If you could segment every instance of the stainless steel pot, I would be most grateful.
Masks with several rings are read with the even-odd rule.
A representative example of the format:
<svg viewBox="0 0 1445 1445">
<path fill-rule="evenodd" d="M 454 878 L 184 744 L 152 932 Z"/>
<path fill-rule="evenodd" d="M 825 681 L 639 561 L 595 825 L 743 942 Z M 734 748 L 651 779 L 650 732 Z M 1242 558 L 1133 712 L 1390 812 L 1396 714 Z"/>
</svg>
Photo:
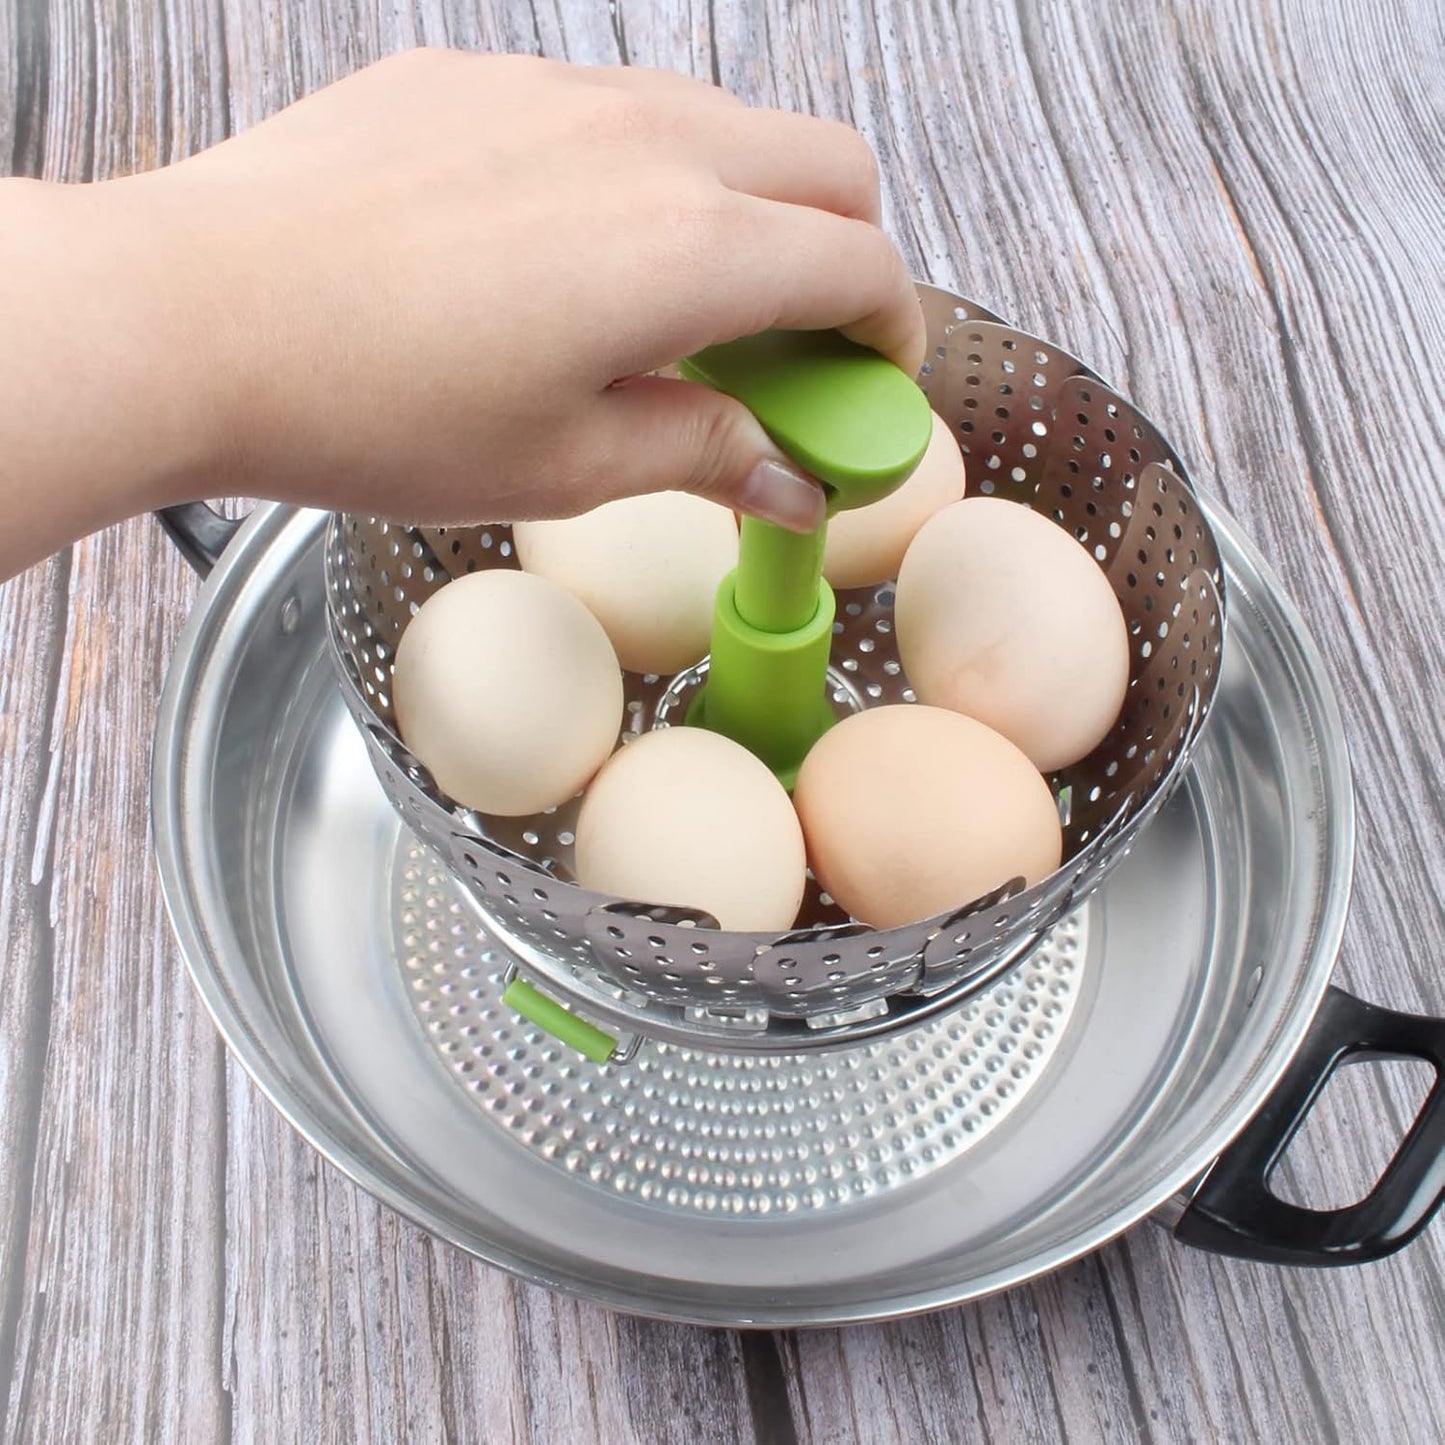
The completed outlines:
<svg viewBox="0 0 1445 1445">
<path fill-rule="evenodd" d="M 1313 644 L 1265 565 L 1224 512 L 1208 507 L 1231 591 L 1231 639 L 1211 721 L 1184 780 L 1131 857 L 1015 971 L 980 998 L 893 1035 L 808 1055 L 707 1053 L 645 1039 L 628 1067 L 589 1065 L 499 1006 L 511 958 L 444 864 L 400 825 L 375 778 L 326 658 L 322 515 L 265 505 L 220 552 L 223 530 L 203 508 L 176 509 L 163 520 L 196 563 L 215 566 L 178 648 L 163 698 L 153 766 L 153 831 L 164 892 L 193 980 L 233 1051 L 282 1113 L 316 1149 L 372 1193 L 443 1238 L 525 1278 L 624 1309 L 679 1320 L 734 1325 L 836 1324 L 934 1309 L 1015 1285 L 1077 1257 L 1153 1213 L 1189 1244 L 1259 1259 L 1319 1266 L 1377 1259 L 1424 1228 L 1445 1194 L 1445 1021 L 1390 1013 L 1329 986 L 1349 897 L 1354 812 L 1341 721 Z M 1366 1054 L 1427 1059 L 1442 1074 L 1378 1186 L 1357 1206 L 1320 1213 L 1287 1205 L 1268 1192 L 1268 1173 L 1338 1063 Z"/>
</svg>

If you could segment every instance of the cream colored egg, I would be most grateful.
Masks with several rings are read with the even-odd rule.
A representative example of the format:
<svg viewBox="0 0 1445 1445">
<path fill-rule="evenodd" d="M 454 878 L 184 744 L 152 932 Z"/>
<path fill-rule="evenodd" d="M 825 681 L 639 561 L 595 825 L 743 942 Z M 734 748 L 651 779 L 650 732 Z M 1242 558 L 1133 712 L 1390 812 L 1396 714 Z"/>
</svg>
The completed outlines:
<svg viewBox="0 0 1445 1445">
<path fill-rule="evenodd" d="M 815 877 L 837 902 L 857 919 L 879 929 L 897 927 L 961 907 L 1018 876 L 1033 885 L 1060 866 L 1062 843 L 1057 807 L 1045 781 L 1016 747 L 981 723 L 947 710 L 917 704 L 874 708 L 845 719 L 823 736 L 804 760 L 793 795 Z"/>
<path fill-rule="evenodd" d="M 823 572 L 835 590 L 876 585 L 896 577 L 907 547 L 922 525 L 942 508 L 962 498 L 965 488 L 964 463 L 958 444 L 945 422 L 935 413 L 931 439 L 919 465 L 903 486 L 886 498 L 867 507 L 841 513 L 829 520 Z"/>
<path fill-rule="evenodd" d="M 602 627 L 571 594 L 542 578 L 508 570 L 487 570 L 459 578 L 437 591 L 411 620 L 396 651 L 393 696 L 400 735 L 445 793 L 468 808 L 508 817 L 532 814 L 571 798 L 586 784 L 616 746 L 623 712 L 623 687 L 617 659 Z"/>
<path fill-rule="evenodd" d="M 698 727 L 677 727 L 646 733 L 621 749 L 602 770 L 586 793 L 576 826 L 576 873 L 583 887 L 640 902 L 706 910 L 727 930 L 775 932 L 789 928 L 797 916 L 805 888 L 806 861 L 802 832 L 786 791 L 764 764 L 736 742 Z"/>
<path fill-rule="evenodd" d="M 707 653 L 715 597 L 723 576 L 738 564 L 738 530 L 731 510 L 687 493 L 665 492 L 613 501 L 577 518 L 515 524 L 514 537 L 521 566 L 572 591 L 602 623 L 624 668 L 635 672 L 671 674 L 692 666 Z"/>
<path fill-rule="evenodd" d="M 922 527 L 909 548 L 898 577 L 895 618 L 901 662 L 920 701 L 953 709 L 986 723 L 1021 748 L 1040 771 L 1051 772 L 1081 759 L 1103 740 L 1121 711 L 1130 678 L 1127 625 L 1107 578 L 1088 551 L 1058 525 L 1021 504 L 990 497 L 970 497 L 940 511 Z"/>
</svg>

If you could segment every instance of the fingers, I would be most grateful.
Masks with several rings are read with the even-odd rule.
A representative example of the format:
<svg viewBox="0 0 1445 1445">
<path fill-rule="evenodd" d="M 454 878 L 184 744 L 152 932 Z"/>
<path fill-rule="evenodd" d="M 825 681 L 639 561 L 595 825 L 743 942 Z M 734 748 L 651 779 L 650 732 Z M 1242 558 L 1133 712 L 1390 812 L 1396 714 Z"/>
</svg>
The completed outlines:
<svg viewBox="0 0 1445 1445">
<path fill-rule="evenodd" d="M 915 377 L 923 363 L 927 345 L 926 326 L 916 289 L 909 279 L 906 302 L 888 303 L 850 323 L 839 326 L 843 334 L 862 345 L 871 347 L 893 360 L 908 376 Z"/>
<path fill-rule="evenodd" d="M 844 218 L 809 207 L 750 200 L 744 203 L 733 250 L 743 272 L 731 282 L 760 309 L 760 324 L 719 339 L 772 327 L 797 330 L 836 327 L 855 341 L 883 353 L 912 376 L 922 363 L 927 335 L 916 290 L 898 249 L 880 229 L 863 221 Z"/>
<path fill-rule="evenodd" d="M 672 356 L 639 358 L 631 370 L 644 371 L 703 345 L 774 325 L 800 329 L 837 326 L 853 339 L 884 352 L 912 375 L 924 359 L 924 327 L 915 291 L 897 251 L 881 232 L 879 170 L 873 150 L 850 125 L 789 112 L 748 107 L 720 88 L 666 71 L 620 67 L 580 71 L 590 82 L 633 97 L 625 114 L 610 117 L 622 136 L 693 168 L 700 163 L 744 204 L 701 208 L 712 233 L 688 239 L 687 254 L 707 256 L 715 262 L 700 309 L 679 297 L 679 320 L 694 334 Z"/>
<path fill-rule="evenodd" d="M 814 530 L 824 522 L 826 504 L 822 489 L 784 458 L 749 411 L 738 402 L 704 385 L 657 377 L 637 377 L 602 394 L 587 428 L 588 444 L 608 460 L 598 482 L 608 495 L 600 500 L 662 490 L 685 490 L 800 533 Z"/>
<path fill-rule="evenodd" d="M 562 67 L 556 76 L 594 92 L 578 119 L 601 167 L 617 177 L 646 179 L 620 214 L 633 236 L 619 281 L 603 289 L 616 314 L 609 317 L 591 374 L 594 385 L 604 386 L 618 376 L 648 372 L 702 347 L 775 326 L 793 329 L 839 328 L 852 339 L 882 352 L 912 375 L 923 361 L 925 330 L 914 286 L 896 249 L 880 229 L 877 162 L 865 141 L 847 125 L 788 112 L 750 108 L 727 92 L 687 76 L 637 67 Z"/>
<path fill-rule="evenodd" d="M 625 65 L 575 67 L 573 72 L 577 77 L 589 83 L 608 86 L 635 93 L 709 104 L 724 104 L 742 108 L 745 103 L 731 91 L 694 77 L 668 70 L 644 66 Z"/>
<path fill-rule="evenodd" d="M 918 295 L 901 255 L 888 237 L 873 225 L 804 207 L 766 202 L 749 203 L 741 226 L 755 233 L 747 282 L 767 304 L 767 325 L 793 330 L 838 327 L 853 340 L 883 353 L 911 375 L 921 366 L 926 336 Z"/>
<path fill-rule="evenodd" d="M 674 72 L 627 66 L 579 70 L 578 74 L 590 83 L 610 87 L 657 106 L 650 125 L 639 117 L 631 130 L 647 139 L 685 146 L 690 155 L 708 162 L 721 182 L 732 189 L 761 198 L 817 207 L 877 224 L 880 218 L 878 163 L 870 146 L 855 129 L 845 123 L 782 110 L 748 106 L 729 91 Z"/>
<path fill-rule="evenodd" d="M 881 215 L 879 172 L 875 153 L 859 133 L 847 124 L 784 111 L 741 108 L 708 118 L 708 134 L 698 140 L 716 166 L 719 179 L 731 189 L 763 199 L 811 207 L 878 225 Z"/>
<path fill-rule="evenodd" d="M 705 280 L 673 299 L 665 296 L 666 272 L 658 270 L 658 324 L 649 340 L 669 354 L 634 360 L 625 372 L 644 371 L 716 343 L 775 327 L 786 329 L 840 329 L 853 340 L 879 351 L 913 376 L 922 362 L 927 337 L 917 293 L 897 248 L 877 226 L 809 207 L 736 196 L 701 208 L 696 216 L 684 212 L 679 226 L 695 231 L 675 243 L 689 258 L 690 273 Z"/>
</svg>

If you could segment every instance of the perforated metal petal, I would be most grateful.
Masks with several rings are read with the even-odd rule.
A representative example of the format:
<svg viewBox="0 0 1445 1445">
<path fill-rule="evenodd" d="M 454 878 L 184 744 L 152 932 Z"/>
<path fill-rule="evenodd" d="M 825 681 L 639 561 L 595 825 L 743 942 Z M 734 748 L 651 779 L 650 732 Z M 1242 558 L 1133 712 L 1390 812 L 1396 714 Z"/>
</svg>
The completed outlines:
<svg viewBox="0 0 1445 1445">
<path fill-rule="evenodd" d="M 1060 405 L 1060 396 L 1081 365 L 1065 353 L 1001 324 L 972 323 L 959 326 L 941 347 L 932 377 L 924 384 L 933 406 L 952 421 L 965 460 L 970 493 L 997 496 L 1031 505 L 1041 476 L 1050 460 L 1049 431 Z"/>
<path fill-rule="evenodd" d="M 491 526 L 465 526 L 416 529 L 419 535 L 452 578 L 467 575 L 477 570 L 504 567 L 517 568 L 517 562 L 512 542 L 510 526 L 503 524 Z"/>
</svg>

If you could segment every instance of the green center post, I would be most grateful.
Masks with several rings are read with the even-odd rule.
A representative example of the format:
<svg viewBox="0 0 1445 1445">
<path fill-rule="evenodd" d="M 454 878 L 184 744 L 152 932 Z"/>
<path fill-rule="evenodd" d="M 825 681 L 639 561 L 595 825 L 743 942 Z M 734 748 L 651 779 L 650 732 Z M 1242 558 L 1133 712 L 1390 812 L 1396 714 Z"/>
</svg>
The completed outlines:
<svg viewBox="0 0 1445 1445">
<path fill-rule="evenodd" d="M 780 449 L 824 486 L 830 515 L 882 500 L 911 476 L 928 445 L 932 424 L 928 402 L 911 377 L 877 353 L 850 342 L 838 332 L 769 332 L 707 349 L 681 364 L 684 377 L 710 385 L 747 405 Z M 834 595 L 821 574 L 827 526 L 800 535 L 754 518 L 743 519 L 738 568 L 722 581 L 716 603 L 707 683 L 689 711 L 687 721 L 730 736 L 761 758 L 790 790 L 807 751 L 833 720 L 826 679 L 835 610 Z"/>
</svg>

